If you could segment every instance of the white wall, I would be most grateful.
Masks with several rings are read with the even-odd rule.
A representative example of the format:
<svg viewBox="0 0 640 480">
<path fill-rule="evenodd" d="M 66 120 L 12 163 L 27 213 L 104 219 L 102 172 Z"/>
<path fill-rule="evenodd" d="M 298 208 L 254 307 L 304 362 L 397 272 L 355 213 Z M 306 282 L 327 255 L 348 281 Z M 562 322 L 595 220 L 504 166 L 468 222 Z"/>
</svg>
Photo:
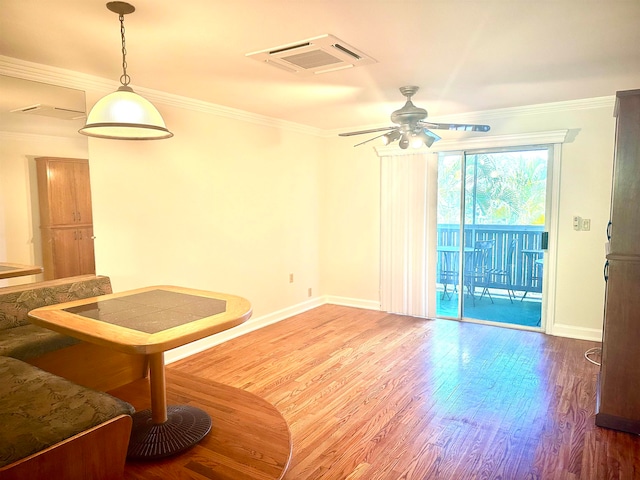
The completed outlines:
<svg viewBox="0 0 640 480">
<path fill-rule="evenodd" d="M 604 294 L 603 276 L 605 228 L 608 223 L 614 139 L 613 99 L 601 101 L 562 104 L 489 112 L 472 120 L 486 120 L 492 125 L 491 136 L 569 129 L 568 139 L 562 148 L 559 208 L 558 255 L 555 293 L 555 309 L 548 314 L 552 333 L 580 338 L 599 339 L 601 335 Z M 371 144 L 353 149 L 353 138 L 335 138 L 328 140 L 327 155 L 323 164 L 321 243 L 321 256 L 323 293 L 348 299 L 357 298 L 361 304 L 378 302 L 379 269 L 379 159 Z M 572 230 L 573 215 L 591 219 L 591 230 L 579 232 Z"/>
<path fill-rule="evenodd" d="M 42 265 L 42 254 L 37 189 L 35 157 L 48 156 L 80 158 L 89 158 L 86 138 L 80 136 L 73 138 L 9 132 L 0 132 L 0 261 L 12 263 Z M 27 283 L 43 279 L 43 274 L 0 281 L 0 286 Z"/>
</svg>

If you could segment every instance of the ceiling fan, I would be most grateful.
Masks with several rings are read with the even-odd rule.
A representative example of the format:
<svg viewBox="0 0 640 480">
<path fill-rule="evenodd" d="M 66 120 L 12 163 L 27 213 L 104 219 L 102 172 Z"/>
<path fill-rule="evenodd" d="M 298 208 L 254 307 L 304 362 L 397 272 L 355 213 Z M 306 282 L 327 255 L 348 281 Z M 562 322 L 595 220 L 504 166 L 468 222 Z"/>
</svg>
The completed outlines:
<svg viewBox="0 0 640 480">
<path fill-rule="evenodd" d="M 349 136 L 379 132 L 386 132 L 355 145 L 358 146 L 381 137 L 385 145 L 399 139 L 399 148 L 406 149 L 410 144 L 417 149 L 425 144 L 428 148 L 436 141 L 442 138 L 428 129 L 486 132 L 490 131 L 490 126 L 486 125 L 464 124 L 434 123 L 425 121 L 428 114 L 426 110 L 415 106 L 410 99 L 420 88 L 416 86 L 404 86 L 399 89 L 402 95 L 407 98 L 405 105 L 392 113 L 390 118 L 395 126 L 372 129 L 353 132 L 342 133 L 338 136 Z"/>
</svg>

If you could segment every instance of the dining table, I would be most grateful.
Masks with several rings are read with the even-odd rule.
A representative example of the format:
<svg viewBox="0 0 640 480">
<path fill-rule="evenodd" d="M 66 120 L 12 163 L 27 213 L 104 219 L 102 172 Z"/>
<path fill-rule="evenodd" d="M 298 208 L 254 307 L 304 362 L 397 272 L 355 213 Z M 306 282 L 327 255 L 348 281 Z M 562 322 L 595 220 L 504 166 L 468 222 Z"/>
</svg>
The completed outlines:
<svg viewBox="0 0 640 480">
<path fill-rule="evenodd" d="M 30 322 L 66 335 L 125 353 L 145 355 L 148 363 L 151 408 L 135 413 L 127 457 L 131 460 L 148 460 L 166 457 L 183 451 L 197 443 L 208 434 L 212 426 L 211 418 L 205 411 L 192 405 L 167 405 L 164 354 L 168 350 L 184 345 L 242 324 L 252 315 L 252 307 L 248 300 L 239 296 L 184 287 L 163 285 L 146 287 L 38 308 L 29 312 Z"/>
<path fill-rule="evenodd" d="M 43 272 L 43 268 L 41 266 L 10 263 L 0 262 L 0 280 L 3 279 L 32 275 L 38 274 Z"/>
</svg>

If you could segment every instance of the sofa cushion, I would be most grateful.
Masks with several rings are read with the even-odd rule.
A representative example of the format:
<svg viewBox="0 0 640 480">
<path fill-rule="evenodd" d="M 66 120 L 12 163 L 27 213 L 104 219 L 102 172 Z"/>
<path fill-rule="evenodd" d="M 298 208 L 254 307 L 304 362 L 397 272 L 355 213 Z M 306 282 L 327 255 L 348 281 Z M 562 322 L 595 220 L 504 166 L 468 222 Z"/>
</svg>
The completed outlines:
<svg viewBox="0 0 640 480">
<path fill-rule="evenodd" d="M 55 444 L 70 437 L 122 414 L 133 415 L 134 409 L 130 404 L 105 393 L 95 391 L 75 384 L 18 360 L 7 357 L 0 357 L 0 437 L 0 468 Z M 109 448 L 109 445 L 100 445 L 95 448 Z"/>
<path fill-rule="evenodd" d="M 30 284 L 21 285 L 14 287 L 0 288 L 0 330 L 7 329 L 29 324 L 28 317 L 28 312 L 39 307 L 102 295 L 112 293 L 112 290 L 109 277 L 103 276 L 86 275 Z"/>
<path fill-rule="evenodd" d="M 48 329 L 31 324 L 3 330 L 0 330 L 0 356 L 7 356 L 22 360 L 26 360 L 33 357 L 38 357 L 50 352 L 73 345 L 80 342 L 80 340 L 58 333 Z"/>
</svg>

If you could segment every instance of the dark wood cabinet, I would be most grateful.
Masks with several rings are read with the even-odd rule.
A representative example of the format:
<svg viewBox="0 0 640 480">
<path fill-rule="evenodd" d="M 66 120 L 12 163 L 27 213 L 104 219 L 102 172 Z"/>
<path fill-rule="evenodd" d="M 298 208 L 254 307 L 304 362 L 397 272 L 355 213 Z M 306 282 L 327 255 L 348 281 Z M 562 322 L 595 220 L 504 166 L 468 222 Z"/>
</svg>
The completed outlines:
<svg viewBox="0 0 640 480">
<path fill-rule="evenodd" d="M 640 434 L 640 90 L 617 92 L 616 107 L 616 138 L 612 195 L 609 252 L 607 256 L 607 279 L 601 367 L 599 379 L 596 424 L 600 426 Z"/>
<path fill-rule="evenodd" d="M 95 273 L 95 264 L 89 165 L 87 159 L 76 159 L 43 157 L 36 160 L 43 254 L 44 273 L 45 279 L 61 278 L 78 275 Z"/>
</svg>

